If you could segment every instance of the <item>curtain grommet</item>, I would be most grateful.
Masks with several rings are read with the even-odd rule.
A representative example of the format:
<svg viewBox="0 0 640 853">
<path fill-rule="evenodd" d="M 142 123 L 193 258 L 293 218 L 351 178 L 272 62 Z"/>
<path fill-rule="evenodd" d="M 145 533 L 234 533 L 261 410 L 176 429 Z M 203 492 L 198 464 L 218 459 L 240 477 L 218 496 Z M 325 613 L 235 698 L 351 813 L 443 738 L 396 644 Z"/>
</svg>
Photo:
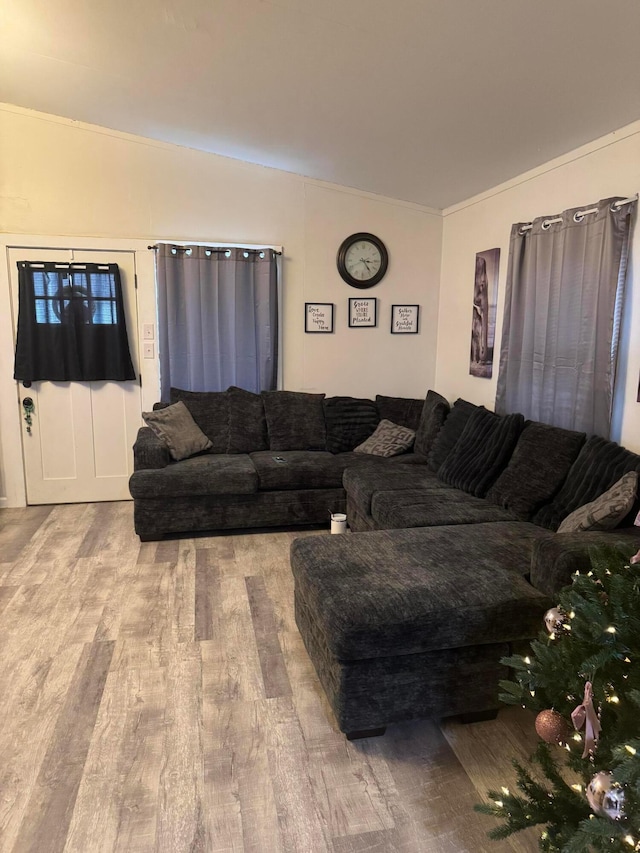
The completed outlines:
<svg viewBox="0 0 640 853">
<path fill-rule="evenodd" d="M 577 210 L 575 214 L 574 212 L 573 220 L 574 222 L 579 223 L 583 221 L 584 219 L 584 214 Z"/>
<path fill-rule="evenodd" d="M 551 224 L 549 220 L 544 220 L 541 225 L 541 228 L 546 231 L 547 230 L 548 230 Z"/>
</svg>

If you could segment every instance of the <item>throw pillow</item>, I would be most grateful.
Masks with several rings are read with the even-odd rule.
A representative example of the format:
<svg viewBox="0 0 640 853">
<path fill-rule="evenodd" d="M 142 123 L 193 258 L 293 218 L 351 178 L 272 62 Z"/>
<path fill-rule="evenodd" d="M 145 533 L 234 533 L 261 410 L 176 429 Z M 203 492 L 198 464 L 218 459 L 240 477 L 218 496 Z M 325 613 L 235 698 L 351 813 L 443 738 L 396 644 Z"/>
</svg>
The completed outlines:
<svg viewBox="0 0 640 853">
<path fill-rule="evenodd" d="M 615 528 L 631 509 L 636 498 L 638 482 L 638 474 L 635 470 L 627 473 L 609 489 L 595 500 L 577 509 L 564 519 L 558 529 L 559 533 L 593 530 L 607 530 Z"/>
<path fill-rule="evenodd" d="M 269 445 L 263 399 L 260 395 L 232 385 L 227 391 L 229 410 L 229 435 L 227 453 L 249 453 L 269 449 Z"/>
<path fill-rule="evenodd" d="M 373 433 L 380 421 L 376 402 L 369 399 L 360 399 L 352 397 L 332 397 L 324 400 L 324 411 L 326 427 L 326 450 L 334 454 L 351 451 Z"/>
<path fill-rule="evenodd" d="M 177 461 L 190 457 L 197 453 L 211 449 L 212 443 L 195 422 L 188 409 L 184 403 L 180 401 L 157 411 L 142 413 L 143 420 L 159 439 L 165 443 L 173 459 Z"/>
<path fill-rule="evenodd" d="M 415 438 L 415 432 L 408 428 L 391 422 L 387 420 L 382 420 L 372 435 L 364 442 L 354 448 L 354 452 L 384 457 L 391 457 L 408 451 L 413 445 Z"/>
<path fill-rule="evenodd" d="M 459 439 L 437 472 L 438 479 L 477 497 L 484 497 L 492 484 L 507 464 L 524 425 L 524 416 L 518 413 L 501 416 L 478 406 L 469 419 Z"/>
<path fill-rule="evenodd" d="M 226 453 L 229 439 L 229 405 L 227 392 L 208 392 L 192 391 L 176 388 L 170 388 L 170 403 L 181 401 L 185 404 L 196 423 L 212 443 L 213 453 Z"/>
<path fill-rule="evenodd" d="M 435 391 L 429 390 L 423 405 L 420 421 L 416 433 L 414 452 L 423 456 L 427 456 L 438 434 L 450 411 L 450 406 L 447 400 Z"/>
<path fill-rule="evenodd" d="M 326 450 L 326 433 L 323 404 L 325 395 L 300 392 L 280 391 L 262 391 L 269 438 L 269 449 L 275 451 L 298 450 Z"/>
<path fill-rule="evenodd" d="M 594 500 L 618 481 L 628 471 L 640 471 L 640 456 L 613 442 L 594 435 L 584 443 L 563 484 L 552 501 L 542 506 L 531 519 L 535 524 L 555 530 L 564 519 L 575 510 Z"/>
<path fill-rule="evenodd" d="M 479 407 L 469 402 L 459 398 L 455 403 L 433 443 L 428 455 L 428 465 L 432 470 L 437 471 L 450 453 L 460 437 L 469 418 Z"/>
<path fill-rule="evenodd" d="M 395 424 L 407 427 L 415 431 L 418 428 L 424 404 L 424 399 L 419 399 L 396 397 L 389 397 L 377 394 L 376 399 L 380 420 L 388 420 Z"/>
<path fill-rule="evenodd" d="M 527 519 L 541 506 L 552 499 L 563 483 L 585 440 L 585 434 L 537 422 L 529 422 L 524 428 L 507 466 L 487 493 L 487 500 L 514 513 L 518 518 Z"/>
</svg>

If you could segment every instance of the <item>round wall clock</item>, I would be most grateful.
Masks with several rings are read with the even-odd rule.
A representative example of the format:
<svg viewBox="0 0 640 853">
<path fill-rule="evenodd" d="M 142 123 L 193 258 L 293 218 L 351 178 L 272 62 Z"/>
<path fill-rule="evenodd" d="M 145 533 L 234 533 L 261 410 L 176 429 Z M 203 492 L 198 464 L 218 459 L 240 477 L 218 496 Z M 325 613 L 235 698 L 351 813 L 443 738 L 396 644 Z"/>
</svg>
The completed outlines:
<svg viewBox="0 0 640 853">
<path fill-rule="evenodd" d="M 340 246 L 337 256 L 337 267 L 340 274 L 346 283 L 354 287 L 362 289 L 369 288 L 380 282 L 386 273 L 388 265 L 388 252 L 383 242 L 373 234 L 361 232 L 347 237 Z"/>
</svg>

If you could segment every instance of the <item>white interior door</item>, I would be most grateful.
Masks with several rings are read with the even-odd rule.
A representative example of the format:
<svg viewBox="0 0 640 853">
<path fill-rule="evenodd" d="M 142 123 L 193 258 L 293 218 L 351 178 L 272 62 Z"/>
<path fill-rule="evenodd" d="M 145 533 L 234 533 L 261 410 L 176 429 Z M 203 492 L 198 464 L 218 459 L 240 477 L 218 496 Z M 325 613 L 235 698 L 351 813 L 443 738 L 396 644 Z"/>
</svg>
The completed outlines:
<svg viewBox="0 0 640 853">
<path fill-rule="evenodd" d="M 141 389 L 138 381 L 64 382 L 39 381 L 26 388 L 18 382 L 18 403 L 23 418 L 23 399 L 30 397 L 34 405 L 30 434 L 22 418 L 22 440 L 28 504 L 87 502 L 129 499 L 128 480 L 133 467 L 132 448 L 141 420 Z M 18 261 L 36 261 L 117 263 L 120 269 L 130 350 L 135 373 L 139 376 L 139 364 L 135 278 L 135 253 L 127 251 L 12 249 L 8 251 L 9 259 L 14 322 L 18 314 Z"/>
</svg>

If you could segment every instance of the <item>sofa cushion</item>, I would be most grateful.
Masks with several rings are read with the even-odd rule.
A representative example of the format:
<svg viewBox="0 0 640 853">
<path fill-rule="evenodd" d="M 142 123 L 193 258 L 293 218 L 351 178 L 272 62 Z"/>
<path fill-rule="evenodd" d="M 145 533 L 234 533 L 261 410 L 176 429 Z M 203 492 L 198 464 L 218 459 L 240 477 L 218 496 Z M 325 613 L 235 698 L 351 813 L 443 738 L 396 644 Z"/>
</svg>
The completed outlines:
<svg viewBox="0 0 640 853">
<path fill-rule="evenodd" d="M 258 475 L 260 490 L 312 489 L 317 488 L 341 488 L 344 469 L 353 461 L 353 453 L 335 454 L 324 451 L 284 451 L 276 455 L 271 450 L 249 454 Z"/>
<path fill-rule="evenodd" d="M 130 492 L 134 498 L 183 497 L 218 495 L 243 495 L 256 493 L 258 486 L 258 477 L 251 459 L 246 455 L 207 454 L 174 463 L 160 470 L 142 470 L 133 474 L 129 482 Z"/>
<path fill-rule="evenodd" d="M 514 520 L 514 516 L 507 510 L 460 490 L 446 487 L 439 489 L 426 490 L 378 491 L 373 495 L 371 503 L 371 515 L 378 529 L 440 526 Z"/>
<path fill-rule="evenodd" d="M 351 451 L 374 432 L 379 422 L 379 417 L 377 405 L 373 400 L 358 398 L 337 396 L 324 399 L 324 412 L 326 428 L 326 449 L 332 453 L 339 453 Z"/>
<path fill-rule="evenodd" d="M 354 448 L 354 452 L 388 458 L 407 452 L 413 445 L 415 438 L 415 431 L 384 419 L 381 420 L 373 434 L 363 442 Z"/>
<path fill-rule="evenodd" d="M 489 488 L 507 464 L 524 425 L 524 417 L 520 414 L 512 414 L 501 416 L 487 410 L 483 407 L 478 407 L 469 418 L 461 435 L 454 447 L 438 470 L 438 476 L 442 481 L 479 497 L 484 497 Z"/>
<path fill-rule="evenodd" d="M 227 453 L 248 453 L 253 451 L 268 450 L 269 444 L 263 398 L 259 395 L 232 385 L 227 391 L 229 411 L 229 435 Z"/>
<path fill-rule="evenodd" d="M 195 422 L 188 409 L 183 402 L 179 402 L 162 409 L 150 412 L 143 412 L 142 417 L 146 424 L 167 447 L 171 456 L 175 460 L 182 460 L 212 448 L 212 443 Z"/>
<path fill-rule="evenodd" d="M 396 397 L 390 397 L 382 395 L 376 395 L 376 402 L 380 419 L 388 420 L 396 424 L 407 427 L 415 431 L 418 428 L 424 405 L 424 399 L 419 399 Z"/>
<path fill-rule="evenodd" d="M 269 449 L 274 451 L 295 450 L 326 450 L 326 433 L 323 404 L 325 394 L 313 394 L 301 392 L 279 391 L 267 391 L 262 393 L 265 409 L 269 440 Z"/>
<path fill-rule="evenodd" d="M 229 434 L 229 413 L 227 392 L 197 392 L 176 388 L 170 388 L 170 400 L 172 404 L 180 401 L 184 402 L 196 423 L 212 443 L 211 453 L 227 453 Z"/>
<path fill-rule="evenodd" d="M 637 497 L 638 474 L 635 470 L 624 474 L 622 478 L 609 489 L 593 501 L 584 505 L 573 512 L 563 520 L 558 529 L 558 533 L 594 530 L 610 530 L 616 527 L 630 511 Z"/>
<path fill-rule="evenodd" d="M 439 481 L 435 473 L 426 464 L 401 465 L 398 461 L 406 457 L 400 456 L 397 463 L 393 458 L 384 465 L 358 466 L 351 466 L 346 469 L 343 478 L 343 486 L 360 513 L 366 516 L 370 514 L 372 497 L 377 491 L 386 491 L 412 489 L 434 489 L 441 492 L 443 488 L 449 488 Z"/>
<path fill-rule="evenodd" d="M 585 443 L 571 468 L 563 485 L 553 500 L 539 509 L 532 518 L 532 522 L 555 530 L 570 513 L 599 496 L 620 479 L 624 473 L 631 470 L 640 471 L 640 457 L 615 443 L 597 436 L 591 436 Z"/>
<path fill-rule="evenodd" d="M 442 427 L 435 439 L 427 457 L 429 466 L 432 470 L 437 471 L 451 452 L 461 435 L 469 418 L 479 407 L 469 402 L 459 398 L 454 404 Z"/>
<path fill-rule="evenodd" d="M 435 391 L 429 390 L 424 402 L 414 444 L 414 452 L 427 457 L 436 438 L 450 411 L 450 406 L 447 400 Z"/>
<path fill-rule="evenodd" d="M 539 633 L 542 616 L 550 601 L 530 585 L 516 569 L 530 566 L 532 542 L 551 533 L 526 522 L 500 522 L 496 524 L 355 533 L 345 538 L 327 535 L 297 539 L 292 543 L 291 560 L 297 594 L 305 601 L 334 657 L 344 660 L 357 660 L 409 654 L 534 637 Z"/>
<path fill-rule="evenodd" d="M 530 421 L 521 434 L 507 466 L 487 493 L 487 500 L 513 512 L 518 518 L 527 519 L 543 504 L 551 500 L 564 481 L 586 438 L 585 434 Z"/>
</svg>

